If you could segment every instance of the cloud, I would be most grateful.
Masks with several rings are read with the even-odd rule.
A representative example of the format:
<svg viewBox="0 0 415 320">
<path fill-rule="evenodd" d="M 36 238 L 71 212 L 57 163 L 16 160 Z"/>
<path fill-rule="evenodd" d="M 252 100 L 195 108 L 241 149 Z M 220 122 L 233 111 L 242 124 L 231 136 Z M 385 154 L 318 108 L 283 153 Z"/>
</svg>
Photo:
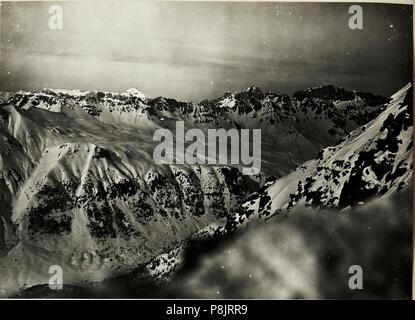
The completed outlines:
<svg viewBox="0 0 415 320">
<path fill-rule="evenodd" d="M 316 212 L 306 208 L 297 209 L 289 214 L 249 227 L 227 242 L 223 242 L 213 251 L 198 256 L 196 251 L 186 254 L 191 259 L 196 259 L 191 268 L 179 273 L 168 289 L 179 297 L 188 298 L 260 298 L 283 299 L 302 298 L 313 299 L 317 298 L 344 299 L 407 299 L 411 297 L 412 243 L 411 227 L 412 223 L 410 201 L 410 193 L 396 201 L 378 200 L 363 206 L 357 207 L 346 213 L 333 210 L 324 210 Z M 351 265 L 359 265 L 363 268 L 364 290 L 351 290 L 348 286 L 349 275 L 348 270 Z M 198 247 L 199 252 L 204 250 Z"/>
</svg>

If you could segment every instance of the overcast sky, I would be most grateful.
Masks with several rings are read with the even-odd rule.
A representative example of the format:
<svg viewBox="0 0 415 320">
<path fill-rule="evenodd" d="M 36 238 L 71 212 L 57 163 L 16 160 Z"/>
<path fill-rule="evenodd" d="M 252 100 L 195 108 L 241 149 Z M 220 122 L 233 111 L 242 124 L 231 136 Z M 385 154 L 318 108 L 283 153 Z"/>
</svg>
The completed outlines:
<svg viewBox="0 0 415 320">
<path fill-rule="evenodd" d="M 255 84 L 264 90 L 290 94 L 299 89 L 330 83 L 352 89 L 364 90 L 389 95 L 410 81 L 412 72 L 412 8 L 408 6 L 369 4 L 362 5 L 364 30 L 351 30 L 348 26 L 350 4 L 300 3 L 295 4 L 271 3 L 165 2 L 93 1 L 88 3 L 74 2 L 57 2 L 63 9 L 63 30 L 50 30 L 48 26 L 50 2 L 1 3 L 1 46 L 0 91 L 37 90 L 45 87 L 91 89 L 120 92 L 133 87 L 151 96 L 163 96 L 196 101 L 220 96 L 226 91 L 238 91 Z"/>
</svg>

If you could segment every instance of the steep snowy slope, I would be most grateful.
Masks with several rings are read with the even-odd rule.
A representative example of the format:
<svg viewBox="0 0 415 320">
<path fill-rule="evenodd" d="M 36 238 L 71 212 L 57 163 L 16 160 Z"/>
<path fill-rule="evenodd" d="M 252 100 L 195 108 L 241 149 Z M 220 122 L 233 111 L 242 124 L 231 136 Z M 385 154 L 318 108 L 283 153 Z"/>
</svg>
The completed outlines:
<svg viewBox="0 0 415 320">
<path fill-rule="evenodd" d="M 229 219 L 226 228 L 231 231 L 239 227 L 255 217 L 265 218 L 299 205 L 330 208 L 345 208 L 363 203 L 374 196 L 386 197 L 413 183 L 413 131 L 412 86 L 409 84 L 391 97 L 391 101 L 385 110 L 375 119 L 350 133 L 336 145 L 322 150 L 316 159 L 306 162 L 288 175 L 267 184 L 258 193 L 252 194 L 233 217 Z"/>
</svg>

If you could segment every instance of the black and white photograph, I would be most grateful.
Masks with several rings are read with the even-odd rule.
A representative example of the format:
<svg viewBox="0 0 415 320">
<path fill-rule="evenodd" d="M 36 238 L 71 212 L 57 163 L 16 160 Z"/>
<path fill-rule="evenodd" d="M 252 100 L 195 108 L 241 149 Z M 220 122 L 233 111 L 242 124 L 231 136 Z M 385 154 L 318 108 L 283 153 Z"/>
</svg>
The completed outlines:
<svg viewBox="0 0 415 320">
<path fill-rule="evenodd" d="M 204 311 L 225 319 L 227 315 L 247 315 L 248 305 L 212 305 L 209 311 L 199 307 L 180 307 L 173 301 L 206 299 L 321 300 L 412 300 L 413 280 L 413 6 L 410 2 L 392 3 L 357 2 L 165 1 L 0 1 L 0 299 L 44 299 L 160 299 L 172 301 L 162 314 L 200 316 Z"/>
</svg>

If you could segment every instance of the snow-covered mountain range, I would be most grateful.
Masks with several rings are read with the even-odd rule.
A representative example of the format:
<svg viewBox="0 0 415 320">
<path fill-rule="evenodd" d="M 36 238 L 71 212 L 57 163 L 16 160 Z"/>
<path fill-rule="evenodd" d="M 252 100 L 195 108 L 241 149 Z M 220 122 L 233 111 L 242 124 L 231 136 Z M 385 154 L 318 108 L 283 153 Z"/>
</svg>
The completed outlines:
<svg viewBox="0 0 415 320">
<path fill-rule="evenodd" d="M 151 98 L 132 88 L 121 94 L 108 92 L 46 89 L 36 92 L 0 93 L 0 296 L 8 296 L 20 289 L 48 282 L 48 266 L 58 264 L 64 268 L 65 284 L 98 281 L 142 267 L 154 278 L 164 277 L 176 268 L 180 261 L 180 254 L 188 239 L 235 231 L 253 219 L 270 217 L 299 205 L 345 208 L 363 202 L 377 194 L 386 197 L 412 184 L 412 87 L 408 85 L 390 98 L 328 86 L 298 91 L 291 98 L 282 94 L 264 93 L 256 86 L 235 94 L 228 92 L 218 99 L 194 103 L 159 97 Z M 186 128 L 260 128 L 262 132 L 262 172 L 254 177 L 242 176 L 239 166 L 173 165 L 156 166 L 152 160 L 153 132 L 159 128 L 173 128 L 177 120 L 184 120 Z"/>
</svg>

